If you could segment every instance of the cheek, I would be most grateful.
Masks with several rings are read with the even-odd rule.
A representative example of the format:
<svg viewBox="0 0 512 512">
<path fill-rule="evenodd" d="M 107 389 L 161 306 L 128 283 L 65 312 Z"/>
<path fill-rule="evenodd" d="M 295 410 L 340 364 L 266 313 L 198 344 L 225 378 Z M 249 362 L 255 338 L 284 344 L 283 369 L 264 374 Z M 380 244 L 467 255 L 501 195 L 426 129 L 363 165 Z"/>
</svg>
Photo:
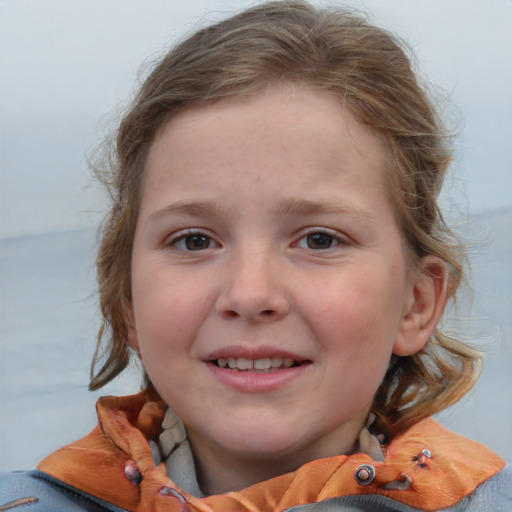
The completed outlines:
<svg viewBox="0 0 512 512">
<path fill-rule="evenodd" d="M 365 360 L 376 369 L 387 366 L 399 324 L 400 300 L 396 285 L 392 285 L 391 280 L 387 279 L 378 280 L 376 276 L 364 276 L 354 279 L 349 283 L 345 282 L 336 287 L 331 287 L 329 293 L 323 294 L 323 300 L 311 301 L 310 306 L 312 314 L 308 316 L 320 340 L 330 352 L 338 353 L 345 358 L 355 360 Z"/>
<path fill-rule="evenodd" d="M 199 288 L 182 283 L 176 279 L 162 279 L 151 281 L 143 279 L 140 283 L 140 287 L 134 286 L 134 303 L 135 321 L 140 344 L 144 353 L 161 351 L 163 357 L 171 351 L 192 343 L 197 331 L 202 324 L 210 309 L 211 300 L 208 294 Z"/>
</svg>

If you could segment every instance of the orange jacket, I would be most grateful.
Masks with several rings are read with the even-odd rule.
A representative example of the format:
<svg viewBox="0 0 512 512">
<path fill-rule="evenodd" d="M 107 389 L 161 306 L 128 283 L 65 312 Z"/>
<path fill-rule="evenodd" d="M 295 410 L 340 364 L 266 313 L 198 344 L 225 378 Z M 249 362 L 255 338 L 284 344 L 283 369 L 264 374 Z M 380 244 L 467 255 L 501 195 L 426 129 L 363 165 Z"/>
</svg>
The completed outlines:
<svg viewBox="0 0 512 512">
<path fill-rule="evenodd" d="M 38 469 L 71 486 L 129 511 L 149 511 L 240 512 L 283 511 L 294 506 L 319 502 L 333 497 L 353 495 L 377 495 L 386 497 L 419 510 L 432 511 L 452 506 L 475 491 L 478 486 L 504 468 L 504 461 L 484 446 L 449 431 L 431 419 L 422 421 L 387 446 L 384 463 L 375 461 L 365 454 L 342 455 L 310 462 L 295 471 L 254 485 L 240 491 L 197 499 L 179 488 L 168 478 L 164 462 L 155 468 L 148 441 L 158 435 L 166 405 L 162 402 L 148 401 L 144 393 L 130 397 L 106 397 L 99 400 L 97 407 L 99 425 L 85 438 L 59 450 L 41 462 Z"/>
</svg>

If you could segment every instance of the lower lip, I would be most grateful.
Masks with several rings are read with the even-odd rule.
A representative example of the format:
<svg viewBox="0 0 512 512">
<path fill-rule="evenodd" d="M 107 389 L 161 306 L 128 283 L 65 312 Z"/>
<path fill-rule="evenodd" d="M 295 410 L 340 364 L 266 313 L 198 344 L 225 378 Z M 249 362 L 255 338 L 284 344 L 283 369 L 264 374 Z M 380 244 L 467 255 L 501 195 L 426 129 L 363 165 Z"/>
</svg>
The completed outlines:
<svg viewBox="0 0 512 512">
<path fill-rule="evenodd" d="M 285 386 L 295 379 L 301 376 L 310 364 L 303 364 L 295 367 L 277 370 L 278 371 L 265 372 L 237 371 L 219 367 L 211 363 L 207 363 L 207 367 L 220 382 L 227 386 L 242 392 L 249 393 L 266 393 L 277 390 Z"/>
</svg>

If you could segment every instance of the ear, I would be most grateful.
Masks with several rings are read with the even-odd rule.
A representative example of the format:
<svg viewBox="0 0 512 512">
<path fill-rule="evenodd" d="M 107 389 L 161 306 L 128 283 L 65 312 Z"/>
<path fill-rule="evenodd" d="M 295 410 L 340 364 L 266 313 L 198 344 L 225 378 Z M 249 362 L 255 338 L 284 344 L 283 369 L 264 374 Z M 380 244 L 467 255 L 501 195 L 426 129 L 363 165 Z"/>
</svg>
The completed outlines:
<svg viewBox="0 0 512 512">
<path fill-rule="evenodd" d="M 133 305 L 130 305 L 125 315 L 125 320 L 127 331 L 127 339 L 128 345 L 138 353 L 140 358 L 140 349 L 134 314 L 133 309 Z"/>
<path fill-rule="evenodd" d="M 423 348 L 432 335 L 443 313 L 448 297 L 448 272 L 446 264 L 439 257 L 427 256 L 422 259 L 411 277 L 404 303 L 404 309 L 399 331 L 393 347 L 393 354 L 400 356 L 408 356 L 414 354 Z"/>
</svg>

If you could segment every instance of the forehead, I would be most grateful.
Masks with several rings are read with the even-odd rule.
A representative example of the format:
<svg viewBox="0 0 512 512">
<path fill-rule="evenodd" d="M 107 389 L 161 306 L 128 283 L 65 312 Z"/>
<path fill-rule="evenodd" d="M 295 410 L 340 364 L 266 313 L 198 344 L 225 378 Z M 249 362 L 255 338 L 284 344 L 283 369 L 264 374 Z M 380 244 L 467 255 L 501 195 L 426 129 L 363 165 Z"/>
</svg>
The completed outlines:
<svg viewBox="0 0 512 512">
<path fill-rule="evenodd" d="M 264 157 L 267 149 L 279 146 L 283 155 L 288 151 L 296 151 L 296 158 L 306 158 L 311 146 L 317 145 L 316 159 L 320 150 L 325 158 L 337 157 L 342 167 L 344 160 L 356 156 L 373 168 L 383 168 L 386 161 L 386 149 L 382 139 L 369 128 L 358 121 L 345 101 L 334 93 L 291 82 L 271 83 L 253 93 L 221 99 L 212 104 L 187 109 L 175 115 L 160 128 L 150 149 L 145 170 L 164 164 L 187 164 L 202 157 L 229 161 L 244 151 L 259 149 Z M 183 165 L 180 169 L 189 173 L 193 166 Z M 299 140 L 304 144 L 304 139 L 311 144 L 302 147 L 295 143 Z M 275 158 L 277 152 L 268 152 L 268 158 Z"/>
</svg>

